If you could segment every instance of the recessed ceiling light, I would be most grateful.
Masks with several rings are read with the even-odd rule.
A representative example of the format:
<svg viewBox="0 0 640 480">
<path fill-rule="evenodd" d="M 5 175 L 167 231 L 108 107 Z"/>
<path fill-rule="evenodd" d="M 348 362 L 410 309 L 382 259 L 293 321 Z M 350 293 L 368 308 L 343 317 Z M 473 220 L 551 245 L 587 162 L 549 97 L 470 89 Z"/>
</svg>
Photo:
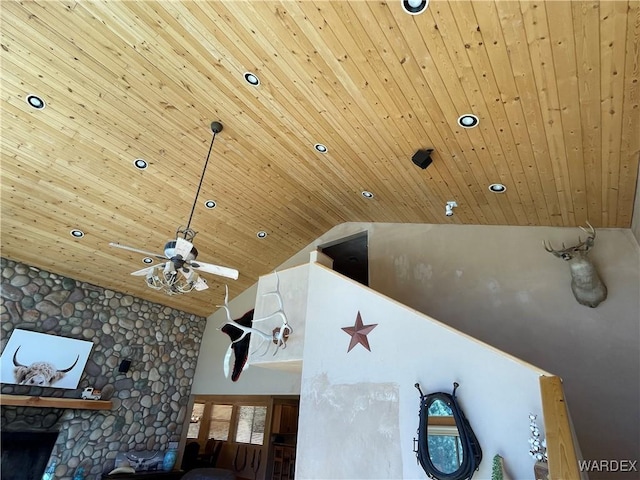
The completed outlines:
<svg viewBox="0 0 640 480">
<path fill-rule="evenodd" d="M 323 153 L 327 153 L 328 149 L 324 144 L 323 144 L 318 143 L 314 145 L 314 148 L 319 152 L 325 154 Z"/>
<path fill-rule="evenodd" d="M 488 187 L 491 192 L 496 193 L 504 193 L 506 190 L 506 186 L 502 184 L 498 183 L 494 183 L 496 184 L 492 184 Z"/>
<path fill-rule="evenodd" d="M 72 236 L 75 238 L 81 238 L 85 236 L 84 232 L 78 229 L 74 229 L 70 231 L 71 236 Z"/>
<path fill-rule="evenodd" d="M 143 159 L 139 158 L 134 160 L 134 166 L 139 169 L 142 170 L 146 169 L 148 167 L 148 163 Z"/>
<path fill-rule="evenodd" d="M 245 72 L 247 73 L 244 73 L 244 78 L 246 82 L 253 86 L 257 86 L 260 85 L 260 81 L 258 77 L 253 73 L 249 72 Z"/>
<path fill-rule="evenodd" d="M 417 15 L 423 12 L 428 7 L 429 0 L 401 0 L 402 7 L 406 13 L 413 15 Z"/>
<path fill-rule="evenodd" d="M 256 235 L 257 235 L 258 238 L 263 239 L 267 237 L 267 232 L 265 231 L 258 231 Z"/>
<path fill-rule="evenodd" d="M 29 94 L 26 98 L 26 102 L 32 107 L 35 109 L 40 110 L 44 109 L 46 106 L 46 102 L 40 97 L 34 94 Z"/>
<path fill-rule="evenodd" d="M 460 126 L 464 128 L 471 128 L 475 127 L 479 124 L 479 120 L 478 117 L 472 114 L 465 114 L 461 116 L 460 116 L 457 121 Z"/>
<path fill-rule="evenodd" d="M 150 257 L 144 257 L 142 260 L 142 262 L 146 264 L 150 264 L 153 263 L 153 259 Z"/>
<path fill-rule="evenodd" d="M 204 202 L 205 207 L 208 209 L 212 209 L 216 207 L 217 205 L 215 201 L 213 200 L 208 200 Z"/>
<path fill-rule="evenodd" d="M 367 199 L 371 199 L 374 198 L 374 194 L 371 192 L 366 190 L 361 192 L 362 196 Z"/>
</svg>

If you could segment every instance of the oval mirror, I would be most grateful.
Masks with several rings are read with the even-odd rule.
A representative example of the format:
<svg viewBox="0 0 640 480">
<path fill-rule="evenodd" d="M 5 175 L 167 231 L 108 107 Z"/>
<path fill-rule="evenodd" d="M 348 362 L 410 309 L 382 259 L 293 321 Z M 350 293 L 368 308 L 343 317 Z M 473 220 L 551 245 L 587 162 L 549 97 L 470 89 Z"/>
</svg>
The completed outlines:
<svg viewBox="0 0 640 480">
<path fill-rule="evenodd" d="M 430 478 L 440 480 L 465 480 L 470 479 L 478 468 L 482 457 L 481 449 L 473 432 L 456 399 L 455 394 L 458 384 L 454 382 L 454 389 L 452 394 L 438 392 L 427 395 L 423 395 L 418 384 L 416 384 L 421 396 L 420 417 L 416 452 L 419 462 Z"/>
</svg>

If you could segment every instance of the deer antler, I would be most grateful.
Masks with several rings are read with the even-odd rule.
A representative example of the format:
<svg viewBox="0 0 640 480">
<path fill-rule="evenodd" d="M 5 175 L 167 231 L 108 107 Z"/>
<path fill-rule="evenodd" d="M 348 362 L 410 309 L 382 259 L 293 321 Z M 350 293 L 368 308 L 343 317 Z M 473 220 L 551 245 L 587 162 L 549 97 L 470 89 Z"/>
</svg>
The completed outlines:
<svg viewBox="0 0 640 480">
<path fill-rule="evenodd" d="M 554 250 L 550 242 L 548 246 L 547 243 L 544 239 L 542 242 L 544 247 L 547 252 L 552 253 L 556 253 L 556 250 Z"/>
<path fill-rule="evenodd" d="M 280 348 L 286 348 L 286 340 L 289 335 L 293 333 L 293 330 L 289 324 L 285 313 L 281 296 L 279 292 L 279 276 L 277 271 L 274 271 L 276 278 L 276 290 L 273 292 L 268 292 L 261 295 L 265 297 L 272 295 L 277 298 L 279 307 L 277 311 L 267 316 L 256 319 L 254 318 L 254 322 L 264 321 L 279 316 L 282 320 L 281 326 L 274 329 L 272 337 L 273 342 L 277 345 L 273 355 L 275 356 Z"/>
<path fill-rule="evenodd" d="M 591 236 L 595 238 L 596 234 L 594 227 L 587 221 L 588 222 L 586 222 L 589 228 L 589 230 L 588 230 L 581 226 L 578 227 L 585 232 L 589 236 Z"/>
<path fill-rule="evenodd" d="M 277 281 L 275 291 L 262 294 L 264 297 L 272 295 L 276 297 L 278 301 L 278 310 L 271 314 L 260 318 L 253 318 L 252 323 L 265 321 L 279 316 L 282 320 L 281 326 L 274 329 L 271 334 L 262 331 L 256 328 L 242 325 L 232 319 L 228 302 L 228 286 L 225 284 L 225 290 L 224 305 L 217 305 L 217 307 L 224 309 L 227 320 L 217 329 L 220 330 L 228 324 L 243 332 L 238 339 L 232 341 L 227 350 L 224 360 L 224 372 L 227 379 L 229 375 L 229 365 L 234 344 L 241 341 L 249 334 L 254 334 L 254 338 L 258 338 L 260 341 L 258 347 L 251 353 L 255 355 L 266 342 L 266 347 L 261 356 L 264 356 L 269 351 L 271 342 L 275 343 L 275 349 L 273 355 L 275 356 L 280 348 L 286 348 L 286 341 L 293 330 L 289 324 L 284 309 L 282 299 L 279 290 L 279 279 L 278 272 L 275 271 Z M 245 364 L 243 370 L 247 368 L 249 364 Z"/>
<path fill-rule="evenodd" d="M 248 334 L 254 334 L 261 339 L 260 346 L 252 353 L 255 353 L 262 345 L 266 341 L 271 343 L 273 336 L 252 327 L 247 327 L 240 324 L 231 318 L 230 310 L 228 304 L 228 286 L 225 284 L 225 299 L 223 305 L 216 305 L 220 308 L 224 308 L 227 319 L 217 330 L 221 330 L 226 325 L 231 325 L 243 332 L 239 338 L 231 342 L 231 343 L 225 356 L 225 375 L 228 375 L 228 365 L 233 345 L 243 339 Z M 268 351 L 270 343 L 267 343 L 267 348 L 263 354 L 264 355 Z"/>
<path fill-rule="evenodd" d="M 225 284 L 225 294 L 224 305 L 216 305 L 220 308 L 224 308 L 227 319 L 217 330 L 221 330 L 225 325 L 230 325 L 243 332 L 238 339 L 232 340 L 225 354 L 223 362 L 223 369 L 225 377 L 229 379 L 229 375 L 231 356 L 233 349 L 233 345 L 245 338 L 249 333 L 255 333 L 261 340 L 258 350 L 267 339 L 267 347 L 262 355 L 265 355 L 269 348 L 272 337 L 257 329 L 244 326 L 235 321 L 231 317 L 230 310 L 228 304 L 228 286 Z M 249 366 L 246 362 L 242 370 L 246 370 Z"/>
<path fill-rule="evenodd" d="M 217 307 L 222 308 L 226 311 L 227 320 L 220 328 L 227 324 L 231 325 L 237 328 L 243 332 L 241 336 L 236 340 L 231 343 L 235 343 L 243 339 L 246 335 L 250 333 L 254 333 L 264 340 L 268 340 L 271 341 L 271 336 L 257 329 L 250 327 L 243 326 L 238 323 L 231 318 L 230 310 L 228 304 L 228 288 L 225 284 L 225 298 L 224 305 L 217 305 Z"/>
<path fill-rule="evenodd" d="M 595 237 L 596 236 L 594 227 L 588 222 L 586 222 L 589 228 L 589 229 L 579 226 L 580 229 L 588 235 L 587 239 L 583 242 L 579 236 L 578 242 L 575 246 L 566 247 L 564 243 L 562 245 L 562 250 L 554 250 L 550 242 L 547 246 L 547 242 L 543 240 L 543 243 L 545 250 L 557 256 L 561 256 L 564 254 L 571 252 L 576 252 L 583 249 L 587 251 L 593 246 Z"/>
</svg>

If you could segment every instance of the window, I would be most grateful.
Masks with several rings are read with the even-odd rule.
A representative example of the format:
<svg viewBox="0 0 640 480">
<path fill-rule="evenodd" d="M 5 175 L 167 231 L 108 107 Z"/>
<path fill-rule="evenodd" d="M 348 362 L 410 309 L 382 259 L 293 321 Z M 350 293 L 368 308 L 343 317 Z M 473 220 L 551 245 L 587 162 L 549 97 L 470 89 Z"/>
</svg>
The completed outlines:
<svg viewBox="0 0 640 480">
<path fill-rule="evenodd" d="M 268 411 L 267 400 L 257 400 L 250 397 L 219 397 L 197 396 L 194 404 L 189 425 L 188 438 L 197 440 L 201 446 L 206 444 L 207 440 L 213 438 L 218 440 L 257 445 L 263 445 Z"/>
<path fill-rule="evenodd" d="M 205 403 L 195 403 L 191 414 L 187 438 L 194 439 L 198 438 L 201 422 L 204 413 Z"/>
<path fill-rule="evenodd" d="M 259 445 L 263 444 L 265 428 L 267 408 L 266 406 L 250 406 L 242 405 L 239 406 L 237 427 L 235 440 L 239 443 L 246 443 Z"/>
<path fill-rule="evenodd" d="M 437 429 L 428 428 L 428 447 L 430 458 L 437 470 L 446 474 L 455 472 L 459 468 L 462 463 L 463 457 L 461 441 L 456 427 L 441 427 Z"/>
<path fill-rule="evenodd" d="M 428 413 L 428 446 L 430 458 L 437 470 L 446 474 L 455 472 L 461 464 L 462 460 L 462 446 L 458 431 L 451 407 L 441 400 L 436 400 L 429 406 Z"/>
<path fill-rule="evenodd" d="M 233 409 L 233 405 L 212 404 L 211 418 L 209 427 L 208 438 L 214 438 L 217 440 L 228 440 L 232 414 Z"/>
</svg>

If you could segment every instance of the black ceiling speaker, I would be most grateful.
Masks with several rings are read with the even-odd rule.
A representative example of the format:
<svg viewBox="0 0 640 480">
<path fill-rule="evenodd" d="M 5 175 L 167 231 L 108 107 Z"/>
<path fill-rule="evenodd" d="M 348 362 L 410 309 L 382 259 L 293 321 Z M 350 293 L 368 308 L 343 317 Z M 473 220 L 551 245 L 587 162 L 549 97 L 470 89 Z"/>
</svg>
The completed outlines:
<svg viewBox="0 0 640 480">
<path fill-rule="evenodd" d="M 413 155 L 412 160 L 414 164 L 423 169 L 425 169 L 432 163 L 431 156 L 433 149 L 427 149 L 423 150 L 419 150 Z"/>
</svg>

